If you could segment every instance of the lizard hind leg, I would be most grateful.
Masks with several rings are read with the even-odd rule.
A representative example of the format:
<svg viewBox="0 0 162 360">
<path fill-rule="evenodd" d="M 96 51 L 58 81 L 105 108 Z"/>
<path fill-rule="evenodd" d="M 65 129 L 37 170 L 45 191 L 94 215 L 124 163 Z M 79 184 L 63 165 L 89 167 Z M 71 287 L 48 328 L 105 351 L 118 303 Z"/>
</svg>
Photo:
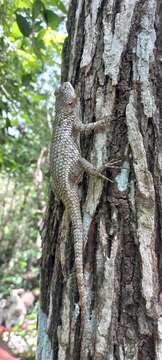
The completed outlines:
<svg viewBox="0 0 162 360">
<path fill-rule="evenodd" d="M 99 177 L 104 179 L 113 183 L 113 181 L 102 174 L 101 171 L 103 171 L 105 168 L 106 167 L 102 168 L 101 166 L 101 170 L 96 168 L 97 167 L 94 167 L 90 162 L 89 163 L 86 159 L 82 158 L 80 160 L 81 165 L 84 170 L 85 171 L 90 175 Z"/>
</svg>

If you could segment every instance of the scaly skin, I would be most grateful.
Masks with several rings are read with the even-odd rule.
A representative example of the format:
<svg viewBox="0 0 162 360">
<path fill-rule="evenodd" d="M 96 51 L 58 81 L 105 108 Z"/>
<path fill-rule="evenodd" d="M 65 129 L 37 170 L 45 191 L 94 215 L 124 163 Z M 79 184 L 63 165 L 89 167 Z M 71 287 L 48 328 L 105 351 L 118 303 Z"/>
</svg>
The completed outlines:
<svg viewBox="0 0 162 360">
<path fill-rule="evenodd" d="M 83 261 L 83 228 L 80 207 L 80 201 L 78 193 L 78 183 L 80 178 L 84 171 L 88 172 L 92 175 L 99 176 L 106 179 L 93 165 L 81 157 L 79 145 L 79 132 L 88 132 L 105 126 L 105 120 L 98 121 L 98 122 L 85 125 L 80 121 L 77 115 L 77 98 L 74 90 L 72 86 L 69 82 L 66 82 L 58 88 L 55 93 L 56 97 L 56 101 L 55 120 L 53 124 L 53 131 L 50 155 L 50 172 L 52 179 L 52 185 L 55 193 L 63 203 L 67 211 L 72 224 L 72 228 L 74 240 L 75 263 L 77 282 L 80 300 L 81 316 L 82 322 L 84 322 L 86 313 L 86 295 L 84 282 Z"/>
</svg>

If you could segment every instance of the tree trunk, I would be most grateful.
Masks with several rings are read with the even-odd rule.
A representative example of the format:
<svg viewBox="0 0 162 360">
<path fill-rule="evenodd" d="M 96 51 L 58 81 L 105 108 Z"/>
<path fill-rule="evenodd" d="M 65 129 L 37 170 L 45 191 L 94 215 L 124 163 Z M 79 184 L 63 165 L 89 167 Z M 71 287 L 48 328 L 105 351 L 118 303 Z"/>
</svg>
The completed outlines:
<svg viewBox="0 0 162 360">
<path fill-rule="evenodd" d="M 81 147 L 82 155 L 98 167 L 108 160 L 121 160 L 121 168 L 109 169 L 106 175 L 114 181 L 107 183 L 97 178 L 84 176 L 80 190 L 84 232 L 89 237 L 84 258 L 84 268 L 86 291 L 89 304 L 89 318 L 86 323 L 82 336 L 80 326 L 79 299 L 76 280 L 72 230 L 68 228 L 64 220 L 64 210 L 62 205 L 55 201 L 54 196 L 51 190 L 43 231 L 43 246 L 41 270 L 41 294 L 39 316 L 39 326 L 37 360 L 46 360 L 83 359 L 127 360 L 131 359 L 136 360 L 162 359 L 162 201 L 162 185 L 161 181 L 162 161 L 162 39 L 162 5 L 160 0 L 85 0 L 71 0 L 68 21 L 68 37 L 65 42 L 63 52 L 62 81 L 71 81 L 80 99 L 82 121 L 87 123 L 107 117 L 112 119 L 105 131 L 81 137 Z"/>
</svg>

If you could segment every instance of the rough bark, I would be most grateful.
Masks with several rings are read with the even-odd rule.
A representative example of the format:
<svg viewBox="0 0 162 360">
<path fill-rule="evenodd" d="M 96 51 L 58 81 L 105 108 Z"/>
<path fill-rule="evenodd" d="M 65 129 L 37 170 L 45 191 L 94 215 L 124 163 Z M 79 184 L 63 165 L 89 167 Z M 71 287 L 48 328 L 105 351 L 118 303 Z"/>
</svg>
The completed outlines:
<svg viewBox="0 0 162 360">
<path fill-rule="evenodd" d="M 107 116 L 113 119 L 105 131 L 81 139 L 82 155 L 99 167 L 109 159 L 121 159 L 121 169 L 107 170 L 107 176 L 113 179 L 114 183 L 106 183 L 99 179 L 84 177 L 81 187 L 81 203 L 84 231 L 89 236 L 84 261 L 85 280 L 89 302 L 89 319 L 86 324 L 82 339 L 80 335 L 79 301 L 76 282 L 73 243 L 73 238 L 64 221 L 63 206 L 55 201 L 51 191 L 44 225 L 41 273 L 41 297 L 39 315 L 38 360 L 49 360 L 79 359 L 136 360 L 162 359 L 162 236 L 162 185 L 161 181 L 162 159 L 162 26 L 162 5 L 160 0 L 72 0 L 70 4 L 68 23 L 68 37 L 65 43 L 63 53 L 62 81 L 71 80 L 81 100 L 82 122 L 92 122 Z"/>
</svg>

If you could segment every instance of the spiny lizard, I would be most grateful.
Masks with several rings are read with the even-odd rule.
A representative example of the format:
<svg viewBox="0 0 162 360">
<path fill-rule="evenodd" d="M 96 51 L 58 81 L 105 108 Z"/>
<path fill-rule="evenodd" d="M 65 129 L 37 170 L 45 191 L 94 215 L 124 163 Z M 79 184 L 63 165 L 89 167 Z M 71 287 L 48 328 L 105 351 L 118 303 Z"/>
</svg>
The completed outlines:
<svg viewBox="0 0 162 360">
<path fill-rule="evenodd" d="M 98 176 L 102 178 L 107 179 L 103 174 L 90 163 L 81 156 L 79 144 L 79 136 L 81 132 L 85 132 L 105 127 L 105 120 L 101 120 L 93 123 L 83 124 L 79 118 L 77 112 L 77 106 L 78 100 L 73 87 L 70 82 L 64 82 L 55 92 L 56 99 L 55 112 L 55 119 L 53 123 L 53 131 L 50 154 L 50 172 L 52 179 L 52 183 L 53 189 L 56 194 L 63 203 L 71 221 L 74 240 L 74 244 L 75 262 L 77 282 L 80 300 L 81 314 L 81 318 L 84 323 L 85 313 L 86 315 L 86 297 L 84 281 L 83 262 L 83 229 L 80 205 L 80 201 L 78 193 L 78 183 L 84 171 L 92 175 Z"/>
</svg>

